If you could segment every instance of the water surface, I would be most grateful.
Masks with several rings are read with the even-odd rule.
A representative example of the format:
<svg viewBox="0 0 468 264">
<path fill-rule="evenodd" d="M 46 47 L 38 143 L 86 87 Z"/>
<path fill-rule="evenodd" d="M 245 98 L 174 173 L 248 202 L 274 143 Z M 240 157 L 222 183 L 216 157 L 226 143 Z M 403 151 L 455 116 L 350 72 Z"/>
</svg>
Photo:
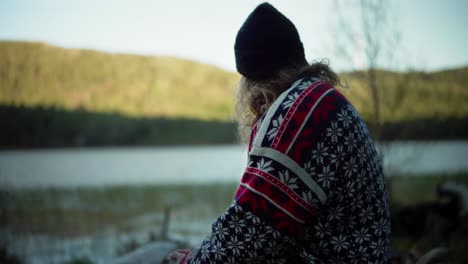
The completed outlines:
<svg viewBox="0 0 468 264">
<path fill-rule="evenodd" d="M 247 153 L 240 145 L 225 145 L 219 146 L 124 148 L 96 148 L 74 149 L 38 150 L 0 151 L 0 183 L 7 186 L 27 187 L 48 186 L 103 186 L 129 184 L 161 184 L 172 183 L 177 184 L 219 182 L 238 182 L 245 166 Z M 448 173 L 468 171 L 468 141 L 440 141 L 436 142 L 394 142 L 383 146 L 384 162 L 387 173 L 396 173 L 408 175 L 415 175 L 435 173 Z"/>
</svg>

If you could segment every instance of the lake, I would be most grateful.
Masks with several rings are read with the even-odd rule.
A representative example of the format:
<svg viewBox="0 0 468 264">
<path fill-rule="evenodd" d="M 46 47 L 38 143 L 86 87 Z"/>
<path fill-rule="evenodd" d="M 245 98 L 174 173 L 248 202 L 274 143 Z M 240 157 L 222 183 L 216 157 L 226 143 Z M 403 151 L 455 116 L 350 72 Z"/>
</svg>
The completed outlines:
<svg viewBox="0 0 468 264">
<path fill-rule="evenodd" d="M 78 258 L 87 258 L 96 263 L 108 263 L 115 259 L 123 249 L 135 244 L 143 245 L 149 242 L 149 238 L 161 233 L 164 208 L 169 205 L 171 209 L 169 237 L 196 246 L 209 234 L 211 224 L 231 202 L 238 182 L 244 169 L 247 154 L 241 146 L 235 145 L 220 146 L 123 148 L 97 148 L 0 151 L 0 213 L 3 221 L 0 225 L 0 245 L 4 245 L 10 253 L 20 257 L 27 263 L 63 263 Z M 468 171 L 468 141 L 445 141 L 441 142 L 396 142 L 382 146 L 385 159 L 384 163 L 387 171 L 411 176 Z M 67 188 L 39 189 L 35 187 L 66 187 Z"/>
<path fill-rule="evenodd" d="M 166 184 L 170 183 L 177 184 L 223 182 L 235 182 L 239 181 L 246 162 L 246 154 L 245 149 L 238 145 L 217 146 L 152 147 L 142 148 L 119 147 L 115 148 L 56 149 L 0 151 L 0 183 L 4 186 L 13 186 L 22 188 L 54 186 L 60 187 L 83 186 L 101 186 L 135 184 Z M 383 146 L 384 156 L 384 166 L 388 173 L 412 175 L 443 173 L 450 173 L 468 171 L 468 141 L 410 142 L 394 142 Z"/>
</svg>

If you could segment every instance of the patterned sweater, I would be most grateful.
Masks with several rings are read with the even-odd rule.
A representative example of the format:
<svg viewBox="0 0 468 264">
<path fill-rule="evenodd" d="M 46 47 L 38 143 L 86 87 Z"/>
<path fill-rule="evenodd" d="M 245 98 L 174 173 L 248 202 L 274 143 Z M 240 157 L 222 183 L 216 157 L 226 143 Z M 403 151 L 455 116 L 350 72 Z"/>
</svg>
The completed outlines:
<svg viewBox="0 0 468 264">
<path fill-rule="evenodd" d="M 201 246 L 189 252 L 182 263 L 387 263 L 389 255 L 390 219 L 387 193 L 380 160 L 367 128 L 354 108 L 335 88 L 313 77 L 307 77 L 297 81 L 275 101 L 268 111 L 254 126 L 249 146 L 249 160 L 232 205 L 213 223 L 211 235 L 202 242 Z"/>
</svg>

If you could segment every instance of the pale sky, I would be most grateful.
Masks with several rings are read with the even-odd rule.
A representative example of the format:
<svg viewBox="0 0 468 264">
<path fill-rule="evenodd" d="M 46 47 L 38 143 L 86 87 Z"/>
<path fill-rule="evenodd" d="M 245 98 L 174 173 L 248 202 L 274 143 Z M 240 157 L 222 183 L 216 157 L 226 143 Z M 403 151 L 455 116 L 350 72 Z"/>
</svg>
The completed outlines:
<svg viewBox="0 0 468 264">
<path fill-rule="evenodd" d="M 196 1 L 168 0 L 130 0 L 126 1 L 116 0 L 0 0 L 0 40 L 20 40 L 45 42 L 63 47 L 85 48 L 111 52 L 151 55 L 167 55 L 186 58 L 212 64 L 231 71 L 235 70 L 233 47 L 236 32 L 250 12 L 262 1 L 246 0 L 200 0 Z M 400 34 L 401 43 L 393 51 L 398 58 L 393 65 L 382 64 L 383 67 L 399 69 L 412 68 L 429 71 L 468 65 L 468 18 L 468 0 L 392 0 L 394 26 Z M 270 2 L 295 23 L 305 47 L 308 61 L 324 58 L 330 59 L 332 67 L 338 70 L 347 70 L 353 66 L 359 66 L 359 59 L 354 64 L 339 59 L 334 48 L 333 29 L 330 25 L 336 17 L 331 0 L 284 0 Z M 354 19 L 358 19 L 358 14 L 353 14 Z"/>
</svg>

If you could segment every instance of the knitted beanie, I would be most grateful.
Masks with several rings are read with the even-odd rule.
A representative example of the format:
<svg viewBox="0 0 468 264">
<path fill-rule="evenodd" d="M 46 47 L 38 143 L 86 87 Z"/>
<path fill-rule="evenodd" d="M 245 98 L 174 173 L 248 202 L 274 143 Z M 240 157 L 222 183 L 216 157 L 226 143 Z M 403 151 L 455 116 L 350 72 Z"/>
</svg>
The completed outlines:
<svg viewBox="0 0 468 264">
<path fill-rule="evenodd" d="M 263 3 L 258 6 L 248 17 L 237 33 L 234 49 L 235 49 L 236 66 L 239 73 L 248 78 L 254 80 L 265 80 L 274 77 L 279 70 L 287 66 L 298 67 L 308 65 L 305 57 L 303 45 L 300 39 L 297 29 L 289 19 L 268 3 Z"/>
</svg>

